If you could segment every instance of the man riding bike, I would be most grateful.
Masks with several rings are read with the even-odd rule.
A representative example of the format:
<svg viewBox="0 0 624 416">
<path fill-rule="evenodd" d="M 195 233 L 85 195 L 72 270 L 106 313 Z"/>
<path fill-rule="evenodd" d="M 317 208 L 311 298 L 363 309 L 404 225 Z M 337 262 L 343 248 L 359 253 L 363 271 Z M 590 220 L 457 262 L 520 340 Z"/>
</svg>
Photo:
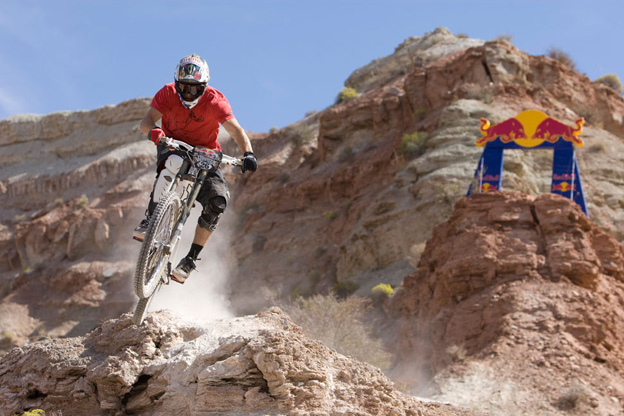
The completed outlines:
<svg viewBox="0 0 624 416">
<path fill-rule="evenodd" d="M 176 68 L 174 76 L 175 82 L 166 85 L 156 93 L 151 103 L 150 108 L 140 124 L 140 129 L 153 142 L 157 145 L 157 177 L 154 184 L 145 218 L 134 231 L 133 238 L 139 241 L 143 241 L 150 219 L 167 184 L 173 180 L 182 164 L 183 159 L 177 151 L 171 151 L 161 140 L 165 137 L 170 137 L 187 143 L 194 146 L 201 146 L 217 150 L 222 150 L 217 139 L 220 123 L 225 128 L 244 154 L 242 161 L 242 172 L 257 170 L 257 162 L 249 138 L 234 116 L 229 103 L 225 96 L 217 90 L 207 85 L 210 78 L 209 68 L 205 60 L 196 54 L 192 54 L 181 59 Z M 172 279 L 183 284 L 191 272 L 195 268 L 199 253 L 216 227 L 222 214 L 225 210 L 230 197 L 227 183 L 219 169 L 207 177 L 197 198 L 203 208 L 196 228 L 193 242 L 187 256 L 183 258 L 172 273 Z M 156 125 L 160 119 L 162 127 Z"/>
</svg>

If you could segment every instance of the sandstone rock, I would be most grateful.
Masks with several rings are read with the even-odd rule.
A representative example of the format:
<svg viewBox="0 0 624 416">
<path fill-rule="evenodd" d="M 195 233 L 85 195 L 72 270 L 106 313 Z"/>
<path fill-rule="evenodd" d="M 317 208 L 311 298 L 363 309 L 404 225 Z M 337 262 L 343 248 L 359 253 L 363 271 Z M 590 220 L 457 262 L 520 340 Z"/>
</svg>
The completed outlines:
<svg viewBox="0 0 624 416">
<path fill-rule="evenodd" d="M 392 299 L 391 308 L 403 318 L 398 343 L 400 351 L 394 376 L 411 379 L 416 389 L 435 375 L 437 389 L 432 390 L 437 398 L 449 399 L 474 409 L 493 411 L 496 406 L 530 412 L 536 402 L 553 402 L 551 386 L 559 386 L 574 378 L 582 379 L 585 393 L 594 397 L 601 413 L 606 414 L 616 411 L 604 389 L 616 382 L 618 395 L 624 392 L 618 373 L 624 364 L 620 333 L 624 330 L 622 305 L 613 304 L 611 298 L 623 299 L 624 246 L 588 220 L 577 205 L 568 199 L 552 194 L 532 196 L 508 192 L 475 195 L 459 200 L 449 221 L 437 226 L 422 255 L 416 272 L 405 279 L 403 289 Z M 479 388 L 483 396 L 467 397 L 459 384 L 489 376 L 489 381 Z M 493 407 L 479 401 L 485 396 L 493 397 L 502 388 L 508 388 L 515 396 L 496 399 Z M 551 354 L 574 355 L 579 365 L 570 367 Z M 553 363 L 559 371 L 544 372 L 526 362 Z"/>
<path fill-rule="evenodd" d="M 444 56 L 459 50 L 482 45 L 484 41 L 462 37 L 455 37 L 447 28 L 438 28 L 422 37 L 412 37 L 407 39 L 395 49 L 394 53 L 385 57 L 377 59 L 365 66 L 354 71 L 345 82 L 345 86 L 353 88 L 359 92 L 363 92 L 375 87 L 379 87 L 392 79 L 406 74 L 411 71 L 413 66 L 423 66 Z"/>
<path fill-rule="evenodd" d="M 276 308 L 256 315 L 199 325 L 191 323 L 165 312 L 151 314 L 140 329 L 133 325 L 129 315 L 107 321 L 84 337 L 42 341 L 12 351 L 0 361 L 0 407 L 10 413 L 36 407 L 69 414 L 111 415 L 116 414 L 185 415 L 193 414 L 308 415 L 360 414 L 365 415 L 469 415 L 473 413 L 439 403 L 420 401 L 397 391 L 393 385 L 378 369 L 343 356 L 306 337 L 289 318 Z"/>
</svg>

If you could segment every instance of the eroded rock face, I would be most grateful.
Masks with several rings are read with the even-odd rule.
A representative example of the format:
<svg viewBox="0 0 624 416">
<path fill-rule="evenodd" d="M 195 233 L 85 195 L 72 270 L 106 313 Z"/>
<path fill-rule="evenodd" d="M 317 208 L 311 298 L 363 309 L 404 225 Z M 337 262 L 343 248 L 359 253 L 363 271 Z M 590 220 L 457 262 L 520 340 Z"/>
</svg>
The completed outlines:
<svg viewBox="0 0 624 416">
<path fill-rule="evenodd" d="M 110 415 L 180 415 L 207 414 L 234 415 L 336 415 L 349 414 L 372 415 L 470 415 L 471 413 L 434 402 L 423 402 L 398 392 L 393 385 L 378 369 L 343 356 L 306 337 L 292 321 L 277 308 L 256 315 L 199 325 L 183 321 L 181 317 L 162 312 L 150 315 L 145 324 L 139 328 L 132 324 L 129 314 L 106 322 L 84 337 L 43 341 L 14 350 L 0 361 L 0 408 L 11 413 L 36 408 L 68 414 Z"/>
<path fill-rule="evenodd" d="M 234 246 L 238 271 L 233 278 L 241 283 L 252 273 L 255 281 L 287 297 L 292 293 L 308 295 L 351 281 L 359 287 L 357 294 L 369 296 L 371 288 L 381 282 L 399 286 L 404 276 L 414 271 L 433 227 L 449 218 L 455 202 L 465 195 L 483 149 L 474 145 L 479 136 L 480 116 L 497 123 L 528 109 L 538 109 L 569 124 L 581 116 L 587 120 L 583 134 L 586 146 L 576 150 L 591 219 L 621 241 L 624 237 L 624 194 L 620 188 L 622 174 L 616 166 L 624 166 L 624 125 L 619 115 L 624 114 L 624 99 L 552 58 L 528 55 L 504 40 L 470 42 L 441 29 L 419 38 L 406 40 L 394 53 L 355 71 L 346 84 L 360 90 L 360 97 L 327 108 L 315 116 L 273 134 L 254 143 L 264 168 L 241 181 L 245 186 L 232 192 L 240 195 L 234 205 L 244 224 Z M 512 151 L 505 154 L 503 189 L 533 194 L 550 193 L 552 151 Z M 415 154 L 405 155 L 402 146 L 403 136 L 419 132 L 423 140 Z M 256 307 L 254 293 L 239 293 L 241 307 Z M 317 134 L 305 141 L 302 134 L 315 124 Z M 257 264 L 264 265 L 260 274 Z"/>
<path fill-rule="evenodd" d="M 0 308 L 5 312 L 0 319 L 0 353 L 40 336 L 59 336 L 84 335 L 100 322 L 130 310 L 136 300 L 130 286 L 134 268 L 132 262 L 138 254 L 138 245 L 131 240 L 131 232 L 143 215 L 154 175 L 155 148 L 137 128 L 149 105 L 149 99 L 137 99 L 90 111 L 53 113 L 47 116 L 23 115 L 0 121 L 0 194 Z"/>
<path fill-rule="evenodd" d="M 586 401 L 578 408 L 596 408 L 597 414 L 613 414 L 619 407 L 612 398 L 622 399 L 624 392 L 621 376 L 624 366 L 624 346 L 621 335 L 624 331 L 624 246 L 590 221 L 572 201 L 553 194 L 534 196 L 505 192 L 473 195 L 458 202 L 450 219 L 437 227 L 422 256 L 417 271 L 405 279 L 404 287 L 393 300 L 393 307 L 402 319 L 398 344 L 400 365 L 395 370 L 418 385 L 436 375 L 438 397 L 461 399 L 452 401 L 478 409 L 485 407 L 477 398 L 461 397 L 459 383 L 474 377 L 484 382 L 483 398 L 494 393 L 496 383 L 518 393 L 512 397 L 496 399 L 497 405 L 529 411 L 541 400 L 554 412 L 561 411 L 557 402 L 575 383 L 579 384 Z"/>
</svg>

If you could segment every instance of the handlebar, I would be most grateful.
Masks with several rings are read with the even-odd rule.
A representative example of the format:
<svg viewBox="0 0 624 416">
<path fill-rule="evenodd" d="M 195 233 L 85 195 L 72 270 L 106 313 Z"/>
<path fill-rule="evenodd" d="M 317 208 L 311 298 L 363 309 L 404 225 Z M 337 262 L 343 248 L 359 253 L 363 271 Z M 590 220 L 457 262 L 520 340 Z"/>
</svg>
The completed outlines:
<svg viewBox="0 0 624 416">
<path fill-rule="evenodd" d="M 168 137 L 163 137 L 161 140 L 168 148 L 176 150 L 180 150 L 193 151 L 195 147 L 184 142 Z M 222 153 L 222 158 L 221 162 L 231 166 L 242 166 L 242 159 L 236 158 Z"/>
</svg>

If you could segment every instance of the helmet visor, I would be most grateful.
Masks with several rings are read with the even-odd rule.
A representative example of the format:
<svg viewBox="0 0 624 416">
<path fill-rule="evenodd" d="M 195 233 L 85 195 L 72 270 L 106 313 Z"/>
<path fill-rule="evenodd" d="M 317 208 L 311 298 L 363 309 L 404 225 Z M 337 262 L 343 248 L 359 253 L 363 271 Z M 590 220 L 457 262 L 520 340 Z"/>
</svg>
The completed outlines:
<svg viewBox="0 0 624 416">
<path fill-rule="evenodd" d="M 180 67 L 178 75 L 178 80 L 194 80 L 199 81 L 202 75 L 201 71 L 201 67 L 197 65 L 188 63 Z"/>
</svg>

